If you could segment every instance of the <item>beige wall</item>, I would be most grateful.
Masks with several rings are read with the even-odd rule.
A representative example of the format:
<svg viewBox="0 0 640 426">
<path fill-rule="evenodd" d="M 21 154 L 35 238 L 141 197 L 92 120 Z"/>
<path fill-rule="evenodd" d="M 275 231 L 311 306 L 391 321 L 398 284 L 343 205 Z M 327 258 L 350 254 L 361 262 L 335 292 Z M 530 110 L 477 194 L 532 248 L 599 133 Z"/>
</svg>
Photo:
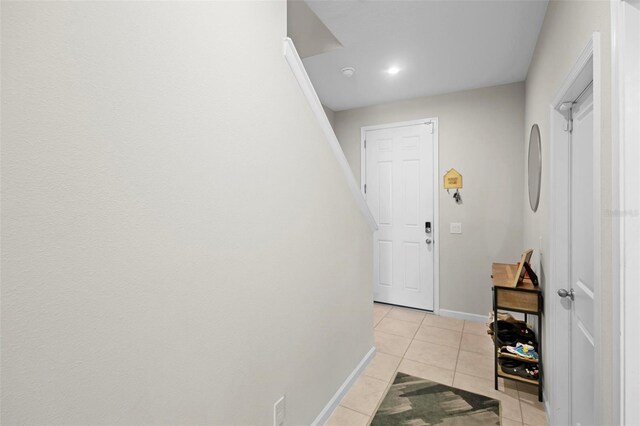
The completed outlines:
<svg viewBox="0 0 640 426">
<path fill-rule="evenodd" d="M 2 2 L 2 419 L 4 424 L 272 424 L 273 402 L 286 393 L 287 424 L 310 424 L 373 344 L 371 325 L 371 235 L 310 110 L 283 57 L 282 42 L 286 29 L 285 2 L 230 3 L 212 2 Z"/>
<path fill-rule="evenodd" d="M 550 132 L 550 104 L 573 65 L 595 31 L 599 31 L 601 36 L 602 58 L 601 72 L 602 130 L 601 174 L 602 180 L 602 212 L 610 211 L 612 196 L 611 143 L 611 125 L 610 20 L 609 1 L 550 1 L 526 82 L 525 146 L 527 142 L 530 129 L 535 122 L 540 128 L 543 152 L 543 167 L 541 200 L 538 211 L 534 214 L 529 207 L 526 189 L 523 193 L 524 215 L 524 246 L 538 247 L 542 238 L 543 254 L 542 258 L 543 278 L 549 275 L 549 258 L 544 256 L 550 249 L 550 152 L 549 148 Z M 612 227 L 609 215 L 603 214 L 601 239 L 602 245 L 602 326 L 604 331 L 610 327 L 612 315 L 611 308 L 611 231 Z M 600 366 L 601 384 L 597 398 L 603 403 L 605 410 L 602 418 L 595 423 L 611 425 L 612 389 L 610 379 L 612 371 L 611 356 L 611 329 L 602 335 L 602 362 Z M 523 163 L 526 173 L 526 158 L 523 156 Z"/>
<path fill-rule="evenodd" d="M 360 179 L 360 128 L 364 126 L 435 117 L 439 117 L 439 159 L 440 177 L 451 168 L 455 168 L 463 175 L 462 204 L 458 206 L 450 195 L 439 184 L 440 222 L 440 275 L 440 308 L 486 316 L 491 307 L 490 274 L 491 263 L 496 261 L 515 262 L 522 250 L 522 188 L 524 184 L 521 160 L 524 154 L 522 130 L 524 126 L 524 83 L 516 83 L 438 96 L 420 98 L 351 110 L 336 112 L 334 129 L 356 176 Z M 463 233 L 459 235 L 449 234 L 449 222 L 462 222 Z"/>
<path fill-rule="evenodd" d="M 329 108 L 323 105 L 323 109 L 332 127 L 335 127 L 335 112 Z"/>
</svg>

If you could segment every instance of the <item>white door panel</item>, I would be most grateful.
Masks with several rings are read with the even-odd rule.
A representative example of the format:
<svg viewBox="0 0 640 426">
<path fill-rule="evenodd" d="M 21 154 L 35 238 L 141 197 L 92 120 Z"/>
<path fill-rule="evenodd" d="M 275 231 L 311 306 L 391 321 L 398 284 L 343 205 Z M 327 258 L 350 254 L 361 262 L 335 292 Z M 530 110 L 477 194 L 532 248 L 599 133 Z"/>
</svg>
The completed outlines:
<svg viewBox="0 0 640 426">
<path fill-rule="evenodd" d="M 570 363 L 571 367 L 571 403 L 572 425 L 590 425 L 595 423 L 595 345 L 594 341 L 595 329 L 594 313 L 595 309 L 594 289 L 595 281 L 594 269 L 596 248 L 594 244 L 594 221 L 596 217 L 594 195 L 595 189 L 594 168 L 600 165 L 594 164 L 593 115 L 593 97 L 591 89 L 572 109 L 573 127 L 571 135 L 571 205 L 570 248 L 571 258 L 570 271 L 571 287 L 574 293 L 574 301 L 570 303 L 571 319 Z"/>
<path fill-rule="evenodd" d="M 434 242 L 427 244 L 426 238 L 433 239 L 433 233 L 425 234 L 425 222 L 431 222 L 434 230 L 433 192 L 434 142 L 431 124 L 419 124 L 407 126 L 366 131 L 365 168 L 366 199 L 379 228 L 374 237 L 374 297 L 376 301 L 429 310 L 433 310 L 434 302 L 433 292 L 434 278 Z"/>
</svg>

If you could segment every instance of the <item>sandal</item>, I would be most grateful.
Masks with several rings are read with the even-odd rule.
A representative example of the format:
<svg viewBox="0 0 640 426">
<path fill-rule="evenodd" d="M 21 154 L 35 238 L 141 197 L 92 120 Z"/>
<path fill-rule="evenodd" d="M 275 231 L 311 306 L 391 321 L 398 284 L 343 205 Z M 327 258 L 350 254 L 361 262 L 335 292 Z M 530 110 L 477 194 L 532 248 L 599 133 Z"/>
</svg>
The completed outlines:
<svg viewBox="0 0 640 426">
<path fill-rule="evenodd" d="M 539 369 L 537 364 L 528 364 L 520 361 L 514 360 L 503 359 L 499 361 L 501 369 L 504 373 L 518 376 L 526 379 L 533 380 L 538 380 L 539 374 Z"/>
</svg>

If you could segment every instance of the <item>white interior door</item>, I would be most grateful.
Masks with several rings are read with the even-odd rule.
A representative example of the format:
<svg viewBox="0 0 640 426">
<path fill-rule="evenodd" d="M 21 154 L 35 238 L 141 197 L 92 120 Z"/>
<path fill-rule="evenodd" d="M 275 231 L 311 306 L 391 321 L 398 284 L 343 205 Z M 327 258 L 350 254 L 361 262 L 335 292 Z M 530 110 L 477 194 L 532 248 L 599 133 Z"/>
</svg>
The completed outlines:
<svg viewBox="0 0 640 426">
<path fill-rule="evenodd" d="M 594 118 L 592 89 L 588 89 L 581 96 L 571 110 L 573 121 L 573 128 L 570 138 L 571 169 L 570 174 L 570 282 L 573 299 L 565 305 L 571 310 L 570 343 L 569 349 L 571 376 L 570 380 L 571 420 L 572 425 L 591 425 L 596 423 L 594 410 L 595 402 L 595 308 L 594 285 L 597 278 L 594 270 L 596 250 L 595 243 L 595 220 L 598 220 L 594 195 L 599 190 L 595 186 L 594 170 L 600 165 L 594 162 Z"/>
<path fill-rule="evenodd" d="M 436 225 L 434 221 L 434 123 L 410 125 L 365 131 L 365 195 L 370 209 L 380 229 L 374 234 L 374 300 L 381 302 L 428 310 L 434 310 L 434 233 Z M 426 233 L 427 221 L 430 225 L 430 232 Z"/>
</svg>

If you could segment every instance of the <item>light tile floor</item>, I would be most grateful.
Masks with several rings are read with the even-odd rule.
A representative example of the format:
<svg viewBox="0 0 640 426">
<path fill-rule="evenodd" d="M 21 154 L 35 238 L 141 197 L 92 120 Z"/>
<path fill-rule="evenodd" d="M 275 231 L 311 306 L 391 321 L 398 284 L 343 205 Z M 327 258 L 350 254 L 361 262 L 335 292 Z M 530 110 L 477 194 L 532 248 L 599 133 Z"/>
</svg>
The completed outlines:
<svg viewBox="0 0 640 426">
<path fill-rule="evenodd" d="M 438 316 L 420 311 L 374 303 L 373 320 L 376 355 L 364 372 L 341 402 L 327 422 L 331 426 L 356 426 L 367 425 L 371 420 L 397 371 L 424 378 L 501 400 L 502 426 L 527 425 L 535 426 L 547 424 L 544 406 L 537 399 L 537 387 L 499 379 L 499 392 L 494 389 L 493 373 L 492 342 L 486 331 L 485 324 Z"/>
</svg>

